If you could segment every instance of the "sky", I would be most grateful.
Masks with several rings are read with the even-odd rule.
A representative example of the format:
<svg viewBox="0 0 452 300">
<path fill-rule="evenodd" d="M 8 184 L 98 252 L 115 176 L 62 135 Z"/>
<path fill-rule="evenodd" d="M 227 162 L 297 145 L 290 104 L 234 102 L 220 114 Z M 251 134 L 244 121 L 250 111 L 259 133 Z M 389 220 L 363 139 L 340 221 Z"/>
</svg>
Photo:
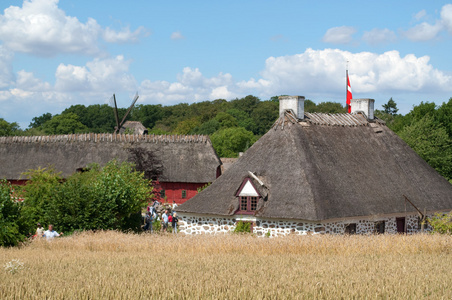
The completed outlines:
<svg viewBox="0 0 452 300">
<path fill-rule="evenodd" d="M 138 104 L 154 104 L 169 105 L 224 99 L 229 100 L 254 95 L 265 101 L 276 95 L 300 95 L 317 103 L 327 101 L 345 103 L 346 90 L 345 75 L 348 67 L 353 98 L 375 98 L 375 108 L 380 109 L 391 97 L 396 101 L 400 113 L 405 114 L 421 102 L 433 102 L 439 105 L 452 97 L 452 4 L 444 1 L 385 1 L 318 1 L 288 0 L 175 1 L 33 0 L 1 0 L 0 5 L 0 117 L 10 122 L 16 122 L 25 130 L 33 118 L 49 112 L 54 115 L 73 105 L 106 104 L 115 92 L 119 107 L 128 107 L 135 93 L 139 94 Z"/>
</svg>

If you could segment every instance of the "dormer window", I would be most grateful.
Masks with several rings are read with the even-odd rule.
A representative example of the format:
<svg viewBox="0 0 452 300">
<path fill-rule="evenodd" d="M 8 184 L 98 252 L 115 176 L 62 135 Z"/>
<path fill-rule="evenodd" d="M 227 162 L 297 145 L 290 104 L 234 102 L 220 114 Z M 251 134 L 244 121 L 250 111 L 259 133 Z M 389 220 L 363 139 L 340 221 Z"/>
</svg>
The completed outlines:
<svg viewBox="0 0 452 300">
<path fill-rule="evenodd" d="M 239 199 L 239 207 L 237 211 L 238 214 L 254 214 L 257 209 L 258 203 L 261 197 L 250 178 L 245 178 L 236 194 Z"/>
</svg>

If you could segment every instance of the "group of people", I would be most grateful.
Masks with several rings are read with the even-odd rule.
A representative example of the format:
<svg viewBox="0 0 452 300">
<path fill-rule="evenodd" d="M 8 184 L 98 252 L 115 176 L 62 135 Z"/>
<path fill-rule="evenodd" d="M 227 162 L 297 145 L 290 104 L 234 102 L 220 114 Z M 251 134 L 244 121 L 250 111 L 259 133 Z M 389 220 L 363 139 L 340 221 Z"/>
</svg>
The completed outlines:
<svg viewBox="0 0 452 300">
<path fill-rule="evenodd" d="M 179 219 L 175 210 L 177 206 L 174 201 L 172 206 L 171 213 L 167 208 L 160 216 L 157 212 L 157 207 L 161 204 L 157 201 L 153 201 L 155 202 L 150 206 L 149 206 L 145 216 L 145 224 L 143 228 L 144 231 L 148 231 L 153 232 L 153 224 L 154 220 L 159 220 L 161 225 L 161 229 L 163 232 L 167 232 L 170 225 L 172 227 L 172 231 L 175 235 L 178 230 L 178 225 Z"/>
<path fill-rule="evenodd" d="M 58 233 L 53 229 L 53 225 L 51 224 L 48 225 L 48 230 L 44 231 L 44 229 L 40 223 L 37 223 L 37 228 L 35 233 L 34 238 L 39 238 L 44 237 L 48 240 L 50 240 L 56 237 L 63 235 L 63 232 Z"/>
</svg>

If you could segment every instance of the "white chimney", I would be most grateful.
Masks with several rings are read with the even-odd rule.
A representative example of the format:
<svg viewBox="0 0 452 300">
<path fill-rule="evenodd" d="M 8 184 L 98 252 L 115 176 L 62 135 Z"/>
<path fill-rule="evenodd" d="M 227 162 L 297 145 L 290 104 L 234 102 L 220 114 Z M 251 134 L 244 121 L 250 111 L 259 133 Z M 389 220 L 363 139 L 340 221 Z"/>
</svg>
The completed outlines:
<svg viewBox="0 0 452 300">
<path fill-rule="evenodd" d="M 279 96 L 279 112 L 281 116 L 286 110 L 291 110 L 295 113 L 296 117 L 300 120 L 304 119 L 304 103 L 305 97 L 303 96 Z"/>
<path fill-rule="evenodd" d="M 358 112 L 360 111 L 365 113 L 365 114 L 369 120 L 373 120 L 374 118 L 374 104 L 375 100 L 373 99 L 363 98 L 365 99 L 351 99 L 351 113 Z"/>
</svg>

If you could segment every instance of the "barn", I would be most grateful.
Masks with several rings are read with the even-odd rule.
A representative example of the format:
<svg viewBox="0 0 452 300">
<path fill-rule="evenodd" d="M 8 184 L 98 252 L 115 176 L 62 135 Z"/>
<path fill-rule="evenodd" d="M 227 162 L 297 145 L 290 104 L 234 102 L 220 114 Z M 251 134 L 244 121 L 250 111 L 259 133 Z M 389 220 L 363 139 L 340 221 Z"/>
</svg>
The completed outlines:
<svg viewBox="0 0 452 300">
<path fill-rule="evenodd" d="M 174 201 L 179 204 L 184 202 L 192 197 L 197 193 L 197 189 L 215 180 L 221 173 L 221 162 L 212 146 L 209 136 L 195 135 L 142 135 L 120 134 L 92 134 L 79 134 L 47 136 L 0 137 L 0 177 L 8 180 L 13 184 L 26 184 L 26 179 L 21 175 L 28 170 L 51 165 L 65 177 L 85 168 L 91 163 L 96 163 L 103 165 L 115 158 L 121 161 L 130 160 L 130 153 L 135 149 L 151 152 L 162 167 L 162 173 L 159 178 L 162 196 L 170 203 Z"/>
<path fill-rule="evenodd" d="M 229 232 L 235 228 L 237 222 L 250 222 L 254 234 L 275 236 L 291 234 L 342 233 L 378 233 L 417 232 L 422 228 L 420 217 L 438 212 L 452 211 L 452 185 L 432 168 L 380 120 L 374 117 L 374 99 L 353 99 L 351 114 L 304 113 L 304 96 L 285 96 L 280 98 L 280 116 L 271 129 L 251 147 L 220 177 L 206 189 L 179 207 L 177 212 L 181 215 L 180 231 L 188 234 Z"/>
</svg>

